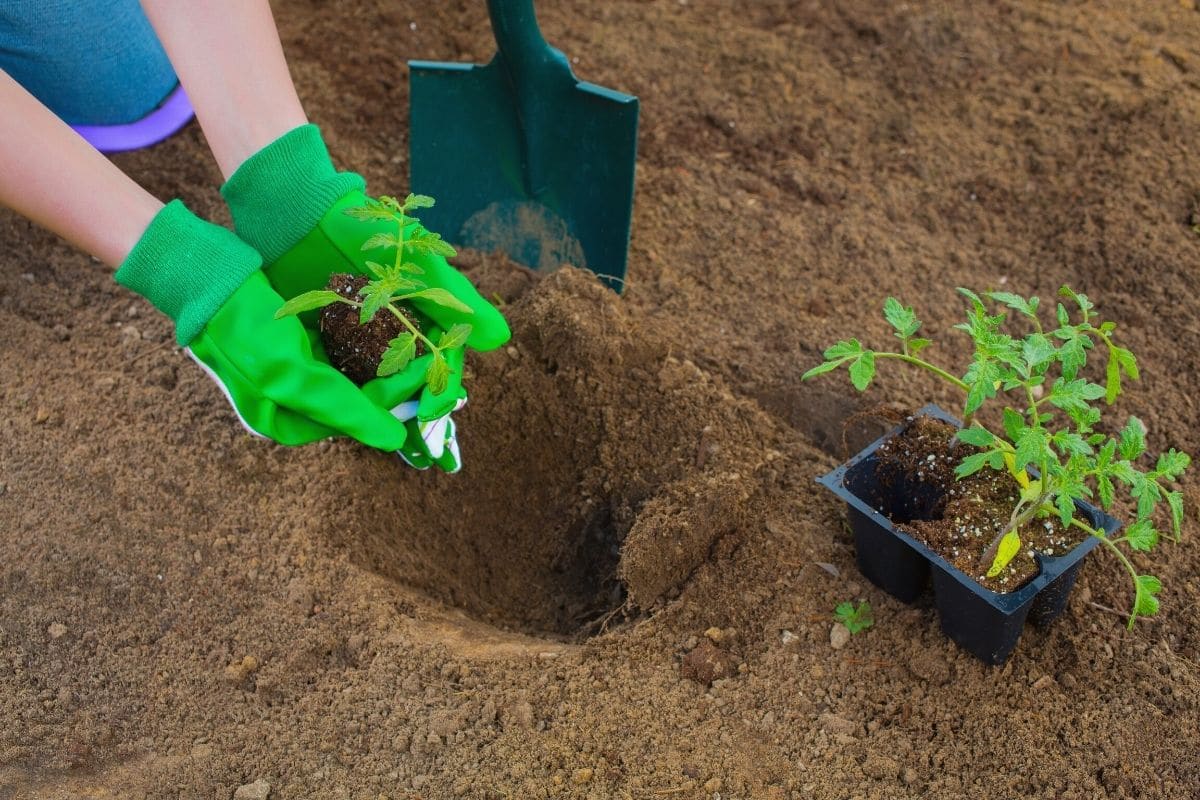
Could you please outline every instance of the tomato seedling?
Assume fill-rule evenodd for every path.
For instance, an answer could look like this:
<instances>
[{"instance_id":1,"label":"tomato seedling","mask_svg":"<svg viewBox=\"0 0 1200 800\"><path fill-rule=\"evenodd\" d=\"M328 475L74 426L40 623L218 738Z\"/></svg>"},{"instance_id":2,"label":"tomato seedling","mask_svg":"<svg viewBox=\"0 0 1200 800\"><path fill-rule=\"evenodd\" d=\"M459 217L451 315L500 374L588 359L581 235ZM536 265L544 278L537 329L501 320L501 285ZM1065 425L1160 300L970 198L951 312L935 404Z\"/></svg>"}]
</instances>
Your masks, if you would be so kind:
<instances>
[{"instance_id":1,"label":"tomato seedling","mask_svg":"<svg viewBox=\"0 0 1200 800\"><path fill-rule=\"evenodd\" d=\"M1100 539L1130 574L1135 589L1128 623L1158 612L1161 583L1154 575L1141 574L1123 549L1151 552L1164 535L1178 543L1184 514L1182 493L1175 485L1190 463L1190 455L1171 449L1161 454L1152 469L1142 470L1134 464L1146 453L1145 424L1131 415L1116 437L1095 431L1103 416L1100 400L1110 407L1122 393L1123 379L1138 380L1140 371L1133 353L1115 343L1115 322L1099 320L1088 297L1063 286L1059 295L1077 308L1076 321L1062 302L1056 303L1054 329L1045 329L1039 316L1040 300L1005 292L984 293L986 298L1015 312L1029 330L1018 337L1007 332L1008 312L989 314L983 298L968 289L957 290L969 301L966 322L953 326L968 333L974 348L972 362L961 378L920 356L931 340L915 336L921 325L912 308L889 296L883 313L901 343L898 352L866 349L857 338L841 341L824 351L824 362L803 374L803 380L846 366L854 388L865 392L875 375L878 360L894 359L927 370L964 391L963 426L956 439L975 448L954 469L960 479L987 468L1008 474L1021 489L1008 521L980 555L980 564L990 577L999 574L1020 550L1022 525L1056 515L1064 527L1073 526ZM1136 518L1119 538L1107 538L1076 513L1075 500L1097 497L1105 511L1113 506L1119 489L1136 503ZM1090 355L1102 347L1107 356L1103 386L1081 376ZM1002 406L1002 425L994 430L982 425L975 416L989 401ZM1156 527L1165 515L1166 534Z\"/></svg>"}]
</instances>

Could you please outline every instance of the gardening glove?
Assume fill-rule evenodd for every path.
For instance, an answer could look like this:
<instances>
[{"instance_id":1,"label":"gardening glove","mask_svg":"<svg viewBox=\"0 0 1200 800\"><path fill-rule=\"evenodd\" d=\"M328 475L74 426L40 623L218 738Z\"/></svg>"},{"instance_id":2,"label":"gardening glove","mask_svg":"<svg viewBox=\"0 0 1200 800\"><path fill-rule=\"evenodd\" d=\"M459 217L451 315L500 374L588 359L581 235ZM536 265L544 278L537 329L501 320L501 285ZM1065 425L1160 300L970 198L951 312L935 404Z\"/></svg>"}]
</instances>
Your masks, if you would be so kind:
<instances>
[{"instance_id":1,"label":"gardening glove","mask_svg":"<svg viewBox=\"0 0 1200 800\"><path fill-rule=\"evenodd\" d=\"M273 318L283 301L261 270L261 257L230 231L197 218L177 199L161 209L116 273L116 281L142 295L175 322L177 343L217 382L245 426L253 433L290 445L298 445L337 435L348 435L368 445L392 452L402 447L408 434L404 424L379 406L402 400L386 386L375 387L370 397L315 353L308 333L295 317Z\"/></svg>"},{"instance_id":2,"label":"gardening glove","mask_svg":"<svg viewBox=\"0 0 1200 800\"><path fill-rule=\"evenodd\" d=\"M316 126L304 125L289 132L245 161L221 190L230 207L237 233L263 255L268 278L285 299L325 286L332 273L366 274L366 260L387 258L378 252L362 251L362 244L374 233L395 233L395 223L384 221L365 222L347 215L346 210L367 205L364 180L356 174L336 172ZM511 334L501 314L477 292L468 280L438 255L416 254L408 258L424 269L419 279L431 288L443 288L471 309L471 314L418 300L412 304L444 330L459 322L473 326L466 345L478 350L491 350L506 342ZM415 463L439 463L445 450L433 430L451 429L444 418L455 410L462 395L462 352L452 362L448 389L437 395L422 388L416 413L417 425L430 435L429 453ZM406 230L407 239L420 227L412 222ZM315 315L308 315L309 325L315 324Z\"/></svg>"}]
</instances>

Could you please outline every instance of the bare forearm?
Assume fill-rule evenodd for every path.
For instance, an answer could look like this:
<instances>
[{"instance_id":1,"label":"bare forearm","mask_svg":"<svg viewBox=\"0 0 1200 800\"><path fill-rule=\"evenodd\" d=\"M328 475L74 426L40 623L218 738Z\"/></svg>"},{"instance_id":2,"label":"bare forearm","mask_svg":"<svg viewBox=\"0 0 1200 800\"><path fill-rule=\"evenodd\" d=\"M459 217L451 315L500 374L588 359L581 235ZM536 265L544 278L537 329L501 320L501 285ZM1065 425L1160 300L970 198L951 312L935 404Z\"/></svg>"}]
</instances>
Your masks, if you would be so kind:
<instances>
[{"instance_id":1,"label":"bare forearm","mask_svg":"<svg viewBox=\"0 0 1200 800\"><path fill-rule=\"evenodd\" d=\"M115 268L123 261L163 205L102 156L4 72L0 73L0 162L0 202L42 225Z\"/></svg>"},{"instance_id":2,"label":"bare forearm","mask_svg":"<svg viewBox=\"0 0 1200 800\"><path fill-rule=\"evenodd\" d=\"M228 178L244 160L290 130L308 122L289 74L268 0L210 0L190 4L175 0L141 0L143 7L186 90L223 175Z\"/></svg>"}]
</instances>

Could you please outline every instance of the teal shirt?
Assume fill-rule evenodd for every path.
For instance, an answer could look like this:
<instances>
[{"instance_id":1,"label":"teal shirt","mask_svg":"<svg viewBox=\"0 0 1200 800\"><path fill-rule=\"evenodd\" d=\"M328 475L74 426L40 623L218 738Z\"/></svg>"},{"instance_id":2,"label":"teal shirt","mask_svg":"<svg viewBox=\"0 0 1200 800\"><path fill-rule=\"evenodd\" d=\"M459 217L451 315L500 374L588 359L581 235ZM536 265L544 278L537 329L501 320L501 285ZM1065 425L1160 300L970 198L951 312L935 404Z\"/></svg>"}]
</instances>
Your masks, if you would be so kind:
<instances>
[{"instance_id":1,"label":"teal shirt","mask_svg":"<svg viewBox=\"0 0 1200 800\"><path fill-rule=\"evenodd\" d=\"M178 84L169 61L137 0L3 0L0 4L0 69L7 73L67 123L78 125L113 125L134 122L156 108Z\"/></svg>"}]
</instances>

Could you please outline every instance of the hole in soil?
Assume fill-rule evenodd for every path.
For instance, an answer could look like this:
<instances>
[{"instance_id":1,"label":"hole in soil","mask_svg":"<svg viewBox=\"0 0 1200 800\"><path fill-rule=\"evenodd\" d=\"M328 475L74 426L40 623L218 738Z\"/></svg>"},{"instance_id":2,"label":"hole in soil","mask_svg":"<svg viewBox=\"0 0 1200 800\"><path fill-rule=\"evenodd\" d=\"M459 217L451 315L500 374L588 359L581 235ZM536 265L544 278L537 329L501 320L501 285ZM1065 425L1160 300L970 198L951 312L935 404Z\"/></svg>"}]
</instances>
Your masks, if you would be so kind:
<instances>
[{"instance_id":1,"label":"hole in soil","mask_svg":"<svg viewBox=\"0 0 1200 800\"><path fill-rule=\"evenodd\" d=\"M355 562L391 580L411 586L495 626L557 639L578 640L603 632L628 608L647 608L684 583L712 553L712 543L741 529L757 481L751 476L764 454L769 429L694 364L673 358L640 327L613 293L589 274L565 267L545 278L521 300L506 307L515 341L501 350L471 359L471 403L456 416L465 466L459 474L416 473L389 456L340 445L329 457L326 476L307 488L314 528L328 536Z\"/></svg>"}]
</instances>

